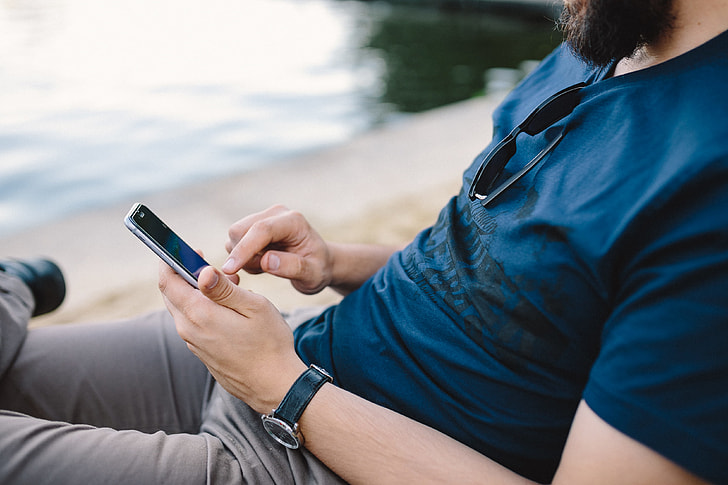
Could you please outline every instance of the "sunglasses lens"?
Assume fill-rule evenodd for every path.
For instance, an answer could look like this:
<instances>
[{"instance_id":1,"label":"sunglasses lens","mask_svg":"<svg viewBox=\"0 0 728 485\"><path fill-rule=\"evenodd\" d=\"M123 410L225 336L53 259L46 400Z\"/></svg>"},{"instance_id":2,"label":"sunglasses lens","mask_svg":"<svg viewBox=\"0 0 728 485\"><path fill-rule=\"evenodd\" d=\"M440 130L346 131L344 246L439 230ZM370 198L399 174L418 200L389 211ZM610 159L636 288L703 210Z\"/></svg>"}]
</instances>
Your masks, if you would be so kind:
<instances>
[{"instance_id":1,"label":"sunglasses lens","mask_svg":"<svg viewBox=\"0 0 728 485\"><path fill-rule=\"evenodd\" d=\"M554 124L571 113L580 102L580 89L569 90L554 96L533 113L522 128L524 132L532 136L541 132L550 126Z\"/></svg>"},{"instance_id":2,"label":"sunglasses lens","mask_svg":"<svg viewBox=\"0 0 728 485\"><path fill-rule=\"evenodd\" d=\"M511 138L507 142L502 144L489 154L476 177L474 188L474 192L480 194L485 194L500 174L509 160L516 153L516 147L515 138Z\"/></svg>"}]
</instances>

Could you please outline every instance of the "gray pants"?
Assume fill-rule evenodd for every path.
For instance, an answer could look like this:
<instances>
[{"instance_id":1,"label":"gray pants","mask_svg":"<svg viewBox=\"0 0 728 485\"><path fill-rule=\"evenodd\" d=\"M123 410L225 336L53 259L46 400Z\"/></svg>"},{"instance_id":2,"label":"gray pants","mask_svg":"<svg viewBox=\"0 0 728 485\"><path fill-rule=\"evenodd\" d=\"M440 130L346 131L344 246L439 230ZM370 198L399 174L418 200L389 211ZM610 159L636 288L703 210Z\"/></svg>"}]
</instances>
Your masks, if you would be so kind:
<instances>
[{"instance_id":1,"label":"gray pants","mask_svg":"<svg viewBox=\"0 0 728 485\"><path fill-rule=\"evenodd\" d=\"M33 298L21 282L0 272L0 484L158 484L249 483L253 484L334 483L343 482L307 451L290 451L275 443L263 430L258 414L217 385L175 332L173 322L165 311L128 321L102 324L66 325L26 330Z\"/></svg>"}]
</instances>

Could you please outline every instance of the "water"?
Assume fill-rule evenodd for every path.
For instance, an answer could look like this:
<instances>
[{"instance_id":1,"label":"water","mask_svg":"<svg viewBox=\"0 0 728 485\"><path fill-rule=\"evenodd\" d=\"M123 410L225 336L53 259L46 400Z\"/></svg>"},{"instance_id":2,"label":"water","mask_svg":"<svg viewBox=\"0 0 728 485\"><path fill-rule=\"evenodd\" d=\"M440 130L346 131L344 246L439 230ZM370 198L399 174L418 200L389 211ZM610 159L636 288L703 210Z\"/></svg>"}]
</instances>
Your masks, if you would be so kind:
<instances>
[{"instance_id":1,"label":"water","mask_svg":"<svg viewBox=\"0 0 728 485\"><path fill-rule=\"evenodd\" d=\"M494 67L517 67L522 60L543 58L559 41L551 22L468 12L447 12L431 7L334 0L175 0L107 2L96 0L31 0L0 3L0 237L82 210L202 180L253 169L286 156L343 141L378 124L390 123L411 113L470 97L483 90L483 73Z\"/></svg>"}]
</instances>

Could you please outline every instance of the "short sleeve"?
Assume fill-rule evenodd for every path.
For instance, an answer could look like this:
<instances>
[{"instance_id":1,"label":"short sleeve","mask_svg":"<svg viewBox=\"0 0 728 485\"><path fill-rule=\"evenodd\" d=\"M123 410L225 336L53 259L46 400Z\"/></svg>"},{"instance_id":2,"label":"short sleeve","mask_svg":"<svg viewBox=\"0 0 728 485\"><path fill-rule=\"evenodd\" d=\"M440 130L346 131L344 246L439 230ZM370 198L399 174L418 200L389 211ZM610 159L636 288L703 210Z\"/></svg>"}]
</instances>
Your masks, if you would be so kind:
<instances>
[{"instance_id":1,"label":"short sleeve","mask_svg":"<svg viewBox=\"0 0 728 485\"><path fill-rule=\"evenodd\" d=\"M594 412L612 426L694 473L713 482L728 483L728 326L728 198L726 169L708 171L700 182L686 184L685 190L636 222L630 236L621 241L620 254L624 259L616 287L614 309L604 327L599 355L592 369L583 397Z\"/></svg>"}]
</instances>

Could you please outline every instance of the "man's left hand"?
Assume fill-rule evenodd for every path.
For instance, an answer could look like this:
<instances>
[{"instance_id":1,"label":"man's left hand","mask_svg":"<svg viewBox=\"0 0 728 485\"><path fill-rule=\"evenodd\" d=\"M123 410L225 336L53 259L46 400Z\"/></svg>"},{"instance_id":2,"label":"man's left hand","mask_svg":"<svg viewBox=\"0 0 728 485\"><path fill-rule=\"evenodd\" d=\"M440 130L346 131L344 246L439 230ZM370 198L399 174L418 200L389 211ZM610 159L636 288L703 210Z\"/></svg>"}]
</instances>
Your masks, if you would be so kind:
<instances>
[{"instance_id":1,"label":"man's left hand","mask_svg":"<svg viewBox=\"0 0 728 485\"><path fill-rule=\"evenodd\" d=\"M199 292L192 287L164 263L160 263L159 285L166 305L175 320L177 331L191 350L208 368L215 379L229 392L242 400L258 412L269 412L278 405L294 381L307 368L295 353L292 331L274 305L264 297L238 287L216 268L206 267L199 276Z\"/></svg>"}]
</instances>

